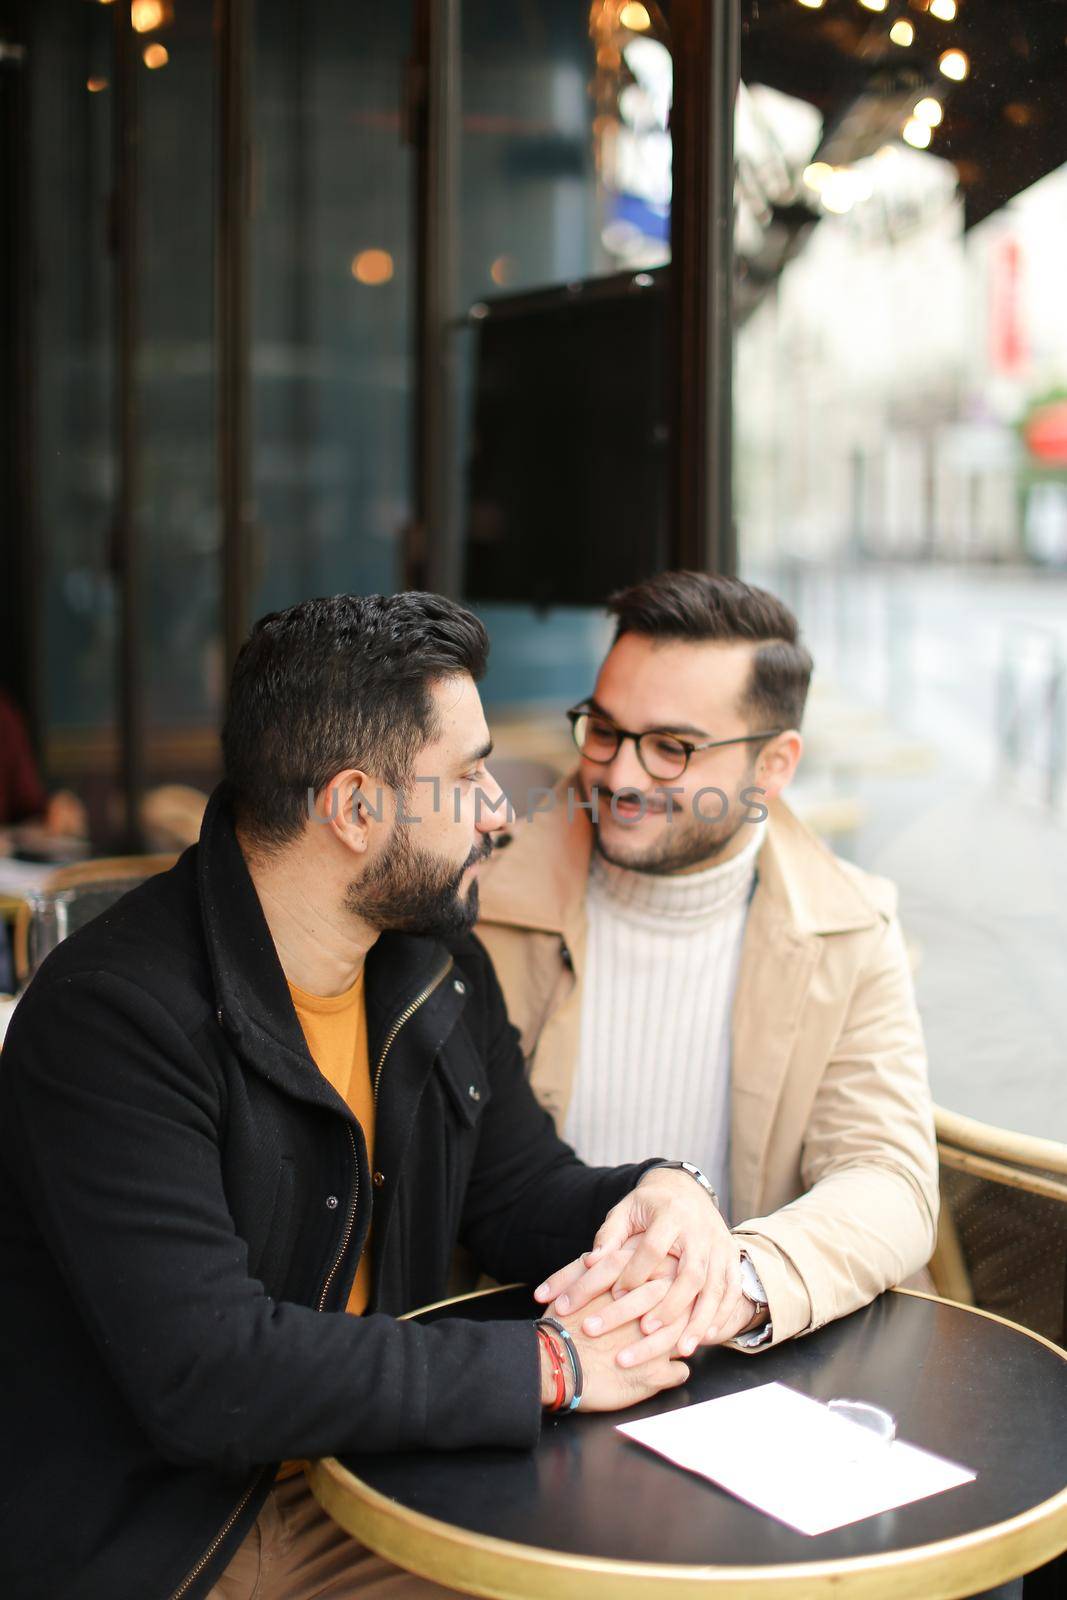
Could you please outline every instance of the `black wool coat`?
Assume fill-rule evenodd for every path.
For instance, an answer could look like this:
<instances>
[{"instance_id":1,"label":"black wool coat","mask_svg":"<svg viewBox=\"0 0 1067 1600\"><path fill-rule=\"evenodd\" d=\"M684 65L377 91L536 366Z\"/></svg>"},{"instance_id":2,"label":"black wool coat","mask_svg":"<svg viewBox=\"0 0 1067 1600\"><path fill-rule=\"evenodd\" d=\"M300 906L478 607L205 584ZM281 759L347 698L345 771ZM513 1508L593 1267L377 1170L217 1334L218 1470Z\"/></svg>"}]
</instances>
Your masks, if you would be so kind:
<instances>
[{"instance_id":1,"label":"black wool coat","mask_svg":"<svg viewBox=\"0 0 1067 1600\"><path fill-rule=\"evenodd\" d=\"M208 1592L255 1520L281 1460L355 1451L533 1445L540 1429L539 1360L533 1324L448 1320L424 1327L395 1320L399 1313L442 1297L457 1240L497 1279L535 1281L587 1248L606 1212L652 1163L614 1170L585 1168L536 1104L491 964L479 942L383 934L365 963L368 1034L377 1105L373 1175L361 1127L311 1061L222 789L210 801L199 844L61 945L43 965L14 1014L0 1062L0 1594L15 1600L191 1600ZM373 1293L367 1315L342 1311L372 1222Z\"/></svg>"}]
</instances>

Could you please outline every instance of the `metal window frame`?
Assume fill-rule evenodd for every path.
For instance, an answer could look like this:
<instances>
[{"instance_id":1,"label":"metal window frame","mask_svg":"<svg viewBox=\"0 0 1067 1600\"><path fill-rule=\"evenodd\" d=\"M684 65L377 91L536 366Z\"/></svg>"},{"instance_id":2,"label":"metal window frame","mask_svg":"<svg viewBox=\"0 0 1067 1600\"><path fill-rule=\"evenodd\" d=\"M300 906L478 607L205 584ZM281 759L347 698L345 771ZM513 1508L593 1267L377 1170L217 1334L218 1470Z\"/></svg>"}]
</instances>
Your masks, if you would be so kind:
<instances>
[{"instance_id":1,"label":"metal window frame","mask_svg":"<svg viewBox=\"0 0 1067 1600\"><path fill-rule=\"evenodd\" d=\"M40 635L40 561L37 555L35 477L35 366L32 341L33 319L25 313L32 299L33 267L30 227L30 195L29 140L31 87L26 56L26 7L16 1L0 9L0 111L4 136L2 192L3 243L0 276L8 309L3 338L3 390L7 423L3 430L3 523L8 532L0 558L0 681L12 691L23 712L36 754L41 747Z\"/></svg>"},{"instance_id":2,"label":"metal window frame","mask_svg":"<svg viewBox=\"0 0 1067 1600\"><path fill-rule=\"evenodd\" d=\"M254 555L251 467L250 333L251 279L251 198L250 59L254 0L216 0L215 86L217 101L219 168L216 184L217 450L221 540L222 646L228 674L249 628Z\"/></svg>"},{"instance_id":3,"label":"metal window frame","mask_svg":"<svg viewBox=\"0 0 1067 1600\"><path fill-rule=\"evenodd\" d=\"M128 4L114 6L114 206L116 367L115 372L115 431L117 478L111 559L119 606L117 681L120 785L124 809L123 846L129 853L143 849L141 818L146 766L146 713L142 635L143 551L137 523L140 455L138 360L139 329L138 276L139 220L138 202L140 125L136 40Z\"/></svg>"},{"instance_id":4,"label":"metal window frame","mask_svg":"<svg viewBox=\"0 0 1067 1600\"><path fill-rule=\"evenodd\" d=\"M732 575L737 572L737 543L733 497L733 448L734 114L739 80L740 0L672 0L671 13L675 70L674 109L672 119L674 185L671 219L672 260L669 371L672 377L673 529L677 565Z\"/></svg>"}]
</instances>

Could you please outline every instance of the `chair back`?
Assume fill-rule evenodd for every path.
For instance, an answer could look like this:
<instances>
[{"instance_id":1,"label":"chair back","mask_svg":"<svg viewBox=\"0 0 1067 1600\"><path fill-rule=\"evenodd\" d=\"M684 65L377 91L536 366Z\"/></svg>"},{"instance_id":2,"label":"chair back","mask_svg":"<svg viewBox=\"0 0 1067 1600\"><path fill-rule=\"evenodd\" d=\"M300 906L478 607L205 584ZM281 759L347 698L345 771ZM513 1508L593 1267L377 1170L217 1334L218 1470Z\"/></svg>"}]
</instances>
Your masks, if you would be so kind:
<instances>
[{"instance_id":1,"label":"chair back","mask_svg":"<svg viewBox=\"0 0 1067 1600\"><path fill-rule=\"evenodd\" d=\"M1067 1144L1017 1134L938 1109L936 1115L942 1203L937 1246L929 1267L939 1294L1015 1320L1062 1345L1067 1345Z\"/></svg>"},{"instance_id":2,"label":"chair back","mask_svg":"<svg viewBox=\"0 0 1067 1600\"><path fill-rule=\"evenodd\" d=\"M108 909L135 885L175 864L176 854L104 858L76 863L55 869L40 890L27 895L16 913L13 940L16 983L23 987L55 945Z\"/></svg>"}]
</instances>

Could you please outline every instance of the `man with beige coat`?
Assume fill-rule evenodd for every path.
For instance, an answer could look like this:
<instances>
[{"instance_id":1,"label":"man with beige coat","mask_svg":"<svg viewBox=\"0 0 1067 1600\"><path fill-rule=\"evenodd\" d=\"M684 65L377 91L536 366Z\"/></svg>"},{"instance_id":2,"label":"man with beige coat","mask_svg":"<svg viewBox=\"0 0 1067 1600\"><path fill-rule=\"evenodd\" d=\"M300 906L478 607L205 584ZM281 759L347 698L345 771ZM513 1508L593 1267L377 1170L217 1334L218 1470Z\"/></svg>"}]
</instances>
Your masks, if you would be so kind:
<instances>
[{"instance_id":1,"label":"man with beige coat","mask_svg":"<svg viewBox=\"0 0 1067 1600\"><path fill-rule=\"evenodd\" d=\"M581 1156L595 1163L635 1159L654 1150L685 1149L712 1178L729 1226L727 1273L741 1270L744 1293L729 1324L708 1330L707 1340L760 1348L815 1329L858 1308L925 1265L933 1249L938 1205L936 1155L924 1049L893 885L835 857L780 799L802 755L800 726L812 665L791 612L772 596L739 580L669 572L611 598L617 633L590 697L570 713L581 765L551 796L514 797L521 818L483 876L479 934L489 949L525 1053L535 1093ZM569 1284L570 1310L578 1310L596 1288L595 1267Z\"/></svg>"}]
</instances>

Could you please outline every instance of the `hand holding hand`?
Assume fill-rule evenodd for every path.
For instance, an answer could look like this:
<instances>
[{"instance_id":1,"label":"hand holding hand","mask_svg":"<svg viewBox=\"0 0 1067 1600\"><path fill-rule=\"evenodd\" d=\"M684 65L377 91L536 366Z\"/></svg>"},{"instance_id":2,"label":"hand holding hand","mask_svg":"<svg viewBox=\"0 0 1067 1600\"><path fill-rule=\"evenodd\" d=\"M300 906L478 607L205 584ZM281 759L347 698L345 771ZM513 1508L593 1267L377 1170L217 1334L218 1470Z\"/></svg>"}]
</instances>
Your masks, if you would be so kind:
<instances>
[{"instance_id":1,"label":"hand holding hand","mask_svg":"<svg viewBox=\"0 0 1067 1600\"><path fill-rule=\"evenodd\" d=\"M608 1411L630 1407L664 1390L682 1385L689 1376L688 1366L670 1355L686 1322L681 1318L656 1341L642 1338L638 1323L632 1319L593 1339L582 1332L582 1313L561 1313L553 1306L548 1311L567 1327L576 1344L583 1371L584 1386L581 1410ZM554 1385L550 1365L542 1350L542 1402L547 1405L553 1399ZM610 1294L604 1293L587 1303L586 1310L594 1316L603 1315L615 1304ZM639 1361L619 1358L634 1347L644 1350ZM568 1357L564 1355L568 1400L572 1392Z\"/></svg>"},{"instance_id":2,"label":"hand holding hand","mask_svg":"<svg viewBox=\"0 0 1067 1600\"><path fill-rule=\"evenodd\" d=\"M635 1189L608 1213L589 1253L559 1270L534 1292L542 1303L557 1300L566 1312L587 1311L593 1299L611 1289L617 1298L643 1288L645 1296L632 1302L631 1316L641 1315L641 1332L657 1339L652 1349L658 1352L662 1330L685 1317L677 1354L689 1357L700 1342L719 1342L733 1336L742 1310L740 1248L710 1197L689 1174L673 1169L655 1168L647 1172ZM669 1280L666 1290L653 1299L652 1281Z\"/></svg>"}]
</instances>

